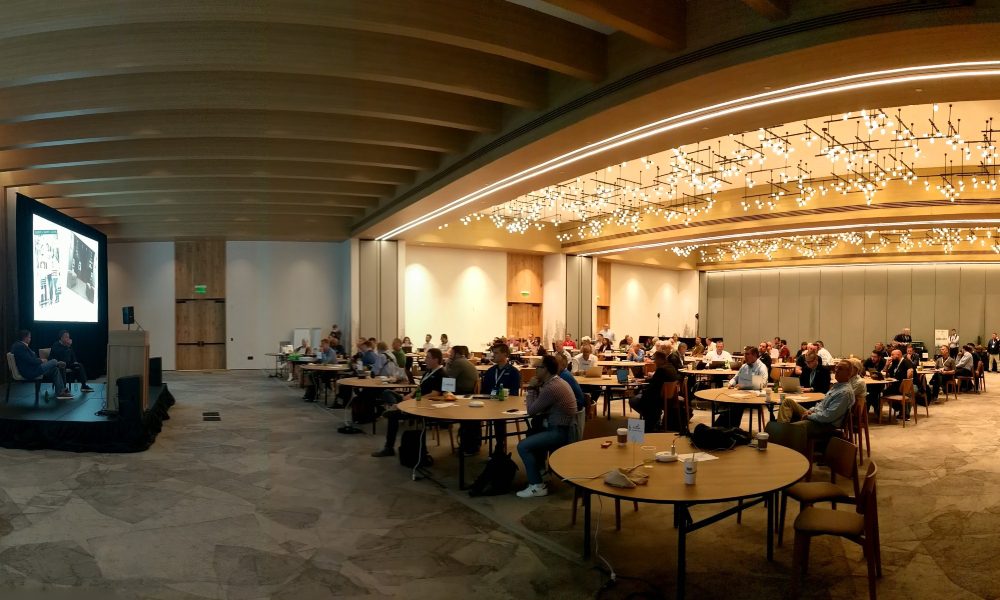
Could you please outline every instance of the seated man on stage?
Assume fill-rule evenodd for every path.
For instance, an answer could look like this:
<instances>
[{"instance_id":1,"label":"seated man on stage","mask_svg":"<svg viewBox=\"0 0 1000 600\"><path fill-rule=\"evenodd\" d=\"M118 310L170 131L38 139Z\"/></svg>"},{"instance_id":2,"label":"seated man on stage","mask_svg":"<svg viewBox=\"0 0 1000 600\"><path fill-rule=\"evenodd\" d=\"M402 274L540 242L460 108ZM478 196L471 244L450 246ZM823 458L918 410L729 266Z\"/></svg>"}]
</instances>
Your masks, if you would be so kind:
<instances>
[{"instance_id":1,"label":"seated man on stage","mask_svg":"<svg viewBox=\"0 0 1000 600\"><path fill-rule=\"evenodd\" d=\"M443 354L439 348L431 348L426 351L425 360L426 367L419 384L422 399L429 400L441 395L441 391L444 374L443 365ZM372 457L382 457L393 456L401 415L400 411L393 406L385 414L387 425L385 444L383 448L372 453ZM401 399L408 400L414 398L411 392Z\"/></svg>"},{"instance_id":2,"label":"seated man on stage","mask_svg":"<svg viewBox=\"0 0 1000 600\"><path fill-rule=\"evenodd\" d=\"M81 392L92 392L93 390L87 383L87 377L85 369L83 365L77 361L75 354L72 348L72 340L68 331L64 330L60 332L59 338L52 346L49 357L50 359L65 363L64 374L64 380L67 385L70 381L69 375L73 375L81 384Z\"/></svg>"},{"instance_id":3,"label":"seated man on stage","mask_svg":"<svg viewBox=\"0 0 1000 600\"><path fill-rule=\"evenodd\" d=\"M30 349L31 337L31 332L27 330L21 330L18 334L18 341L13 344L10 351L14 356L17 368L22 377L27 380L32 380L41 376L45 379L51 379L57 392L57 399L72 399L72 395L65 386L61 369L66 364L52 359L46 361L39 358L35 352Z\"/></svg>"},{"instance_id":4,"label":"seated man on stage","mask_svg":"<svg viewBox=\"0 0 1000 600\"><path fill-rule=\"evenodd\" d=\"M845 417L855 401L855 392L851 381L853 369L850 361L845 359L838 362L835 367L834 374L837 383L827 392L822 400L814 408L806 409L787 396L779 408L777 420L784 423L801 422L807 429L807 436L813 439L826 439L841 426Z\"/></svg>"}]
</instances>

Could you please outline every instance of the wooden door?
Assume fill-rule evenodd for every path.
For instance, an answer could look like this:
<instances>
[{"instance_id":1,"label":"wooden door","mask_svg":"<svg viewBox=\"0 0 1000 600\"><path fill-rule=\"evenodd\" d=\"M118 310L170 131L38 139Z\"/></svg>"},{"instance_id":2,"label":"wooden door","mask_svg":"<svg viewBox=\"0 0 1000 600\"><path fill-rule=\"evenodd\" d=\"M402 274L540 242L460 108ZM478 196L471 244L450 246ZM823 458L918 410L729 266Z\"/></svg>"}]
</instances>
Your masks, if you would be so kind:
<instances>
[{"instance_id":1,"label":"wooden door","mask_svg":"<svg viewBox=\"0 0 1000 600\"><path fill-rule=\"evenodd\" d=\"M519 303L508 303L507 313L508 311L508 322L507 331L509 336L516 337L540 336L542 323L542 308L540 304Z\"/></svg>"},{"instance_id":2,"label":"wooden door","mask_svg":"<svg viewBox=\"0 0 1000 600\"><path fill-rule=\"evenodd\" d=\"M176 361L178 370L226 369L225 299L199 299L197 300L176 300Z\"/></svg>"},{"instance_id":3,"label":"wooden door","mask_svg":"<svg viewBox=\"0 0 1000 600\"><path fill-rule=\"evenodd\" d=\"M594 331L594 335L596 338L596 333L604 328L605 324L610 324L611 320L610 315L610 306L597 306L595 316L596 321Z\"/></svg>"}]
</instances>

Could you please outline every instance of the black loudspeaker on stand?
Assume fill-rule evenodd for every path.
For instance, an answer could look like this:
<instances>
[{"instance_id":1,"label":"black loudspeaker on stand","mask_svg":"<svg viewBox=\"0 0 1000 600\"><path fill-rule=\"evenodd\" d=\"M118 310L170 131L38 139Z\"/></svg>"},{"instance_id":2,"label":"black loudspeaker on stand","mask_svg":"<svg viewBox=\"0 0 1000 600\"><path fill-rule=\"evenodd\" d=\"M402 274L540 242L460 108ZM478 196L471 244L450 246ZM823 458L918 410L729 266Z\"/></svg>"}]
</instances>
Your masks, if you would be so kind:
<instances>
[{"instance_id":1,"label":"black loudspeaker on stand","mask_svg":"<svg viewBox=\"0 0 1000 600\"><path fill-rule=\"evenodd\" d=\"M123 306L122 309L122 316L123 324L130 325L135 323L134 316L134 306Z\"/></svg>"}]
</instances>

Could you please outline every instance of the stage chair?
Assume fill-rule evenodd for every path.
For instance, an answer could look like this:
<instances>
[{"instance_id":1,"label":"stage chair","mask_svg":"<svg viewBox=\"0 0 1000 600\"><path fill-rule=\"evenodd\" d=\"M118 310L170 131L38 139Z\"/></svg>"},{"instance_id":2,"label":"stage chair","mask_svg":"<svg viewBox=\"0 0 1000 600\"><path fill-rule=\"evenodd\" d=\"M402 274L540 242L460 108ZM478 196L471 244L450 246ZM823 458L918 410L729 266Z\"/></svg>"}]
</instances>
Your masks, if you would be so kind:
<instances>
[{"instance_id":1,"label":"stage chair","mask_svg":"<svg viewBox=\"0 0 1000 600\"><path fill-rule=\"evenodd\" d=\"M11 377L11 381L7 385L5 400L5 404L9 402L10 390L14 381L30 383L34 383L35 389L35 402L38 404L41 385L44 380L44 376L40 376L34 379L29 380L24 378L17 369L15 358L13 353L7 352L7 363ZM46 391L46 398L49 396Z\"/></svg>"}]
</instances>

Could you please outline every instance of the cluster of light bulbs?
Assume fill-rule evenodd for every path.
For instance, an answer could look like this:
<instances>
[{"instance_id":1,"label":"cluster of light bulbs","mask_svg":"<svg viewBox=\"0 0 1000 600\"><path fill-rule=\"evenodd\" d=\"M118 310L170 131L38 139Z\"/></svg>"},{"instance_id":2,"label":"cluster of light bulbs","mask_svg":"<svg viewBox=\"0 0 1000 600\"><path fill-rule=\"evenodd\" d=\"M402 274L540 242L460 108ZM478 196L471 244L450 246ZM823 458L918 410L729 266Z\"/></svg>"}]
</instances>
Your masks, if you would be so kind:
<instances>
[{"instance_id":1,"label":"cluster of light bulbs","mask_svg":"<svg viewBox=\"0 0 1000 600\"><path fill-rule=\"evenodd\" d=\"M690 224L715 208L719 191L739 186L744 189L740 205L744 211L773 211L785 206L805 209L816 196L860 194L870 206L889 182L900 181L910 185L922 181L924 190L956 202L970 187L975 190L996 190L998 157L991 117L987 119L979 140L971 143L960 132L961 123L950 104L945 112L937 103L928 107L897 109L891 114L881 109L845 113L814 122L807 121L788 126L794 131L779 132L774 127L674 148L654 156L638 159L638 169L627 170L629 163L609 166L590 175L547 187L459 219L465 226L486 217L498 228L517 234L551 225L559 242L602 236L606 227L615 226L637 232L658 218ZM943 170L918 175L919 162L926 160L925 146L943 144L947 148ZM796 146L826 163L825 167L812 166L808 155L795 158ZM939 154L924 169L941 167ZM913 122L928 123L919 128Z\"/></svg>"},{"instance_id":2,"label":"cluster of light bulbs","mask_svg":"<svg viewBox=\"0 0 1000 600\"><path fill-rule=\"evenodd\" d=\"M782 252L807 258L814 258L840 251L876 254L887 251L901 253L933 249L949 254L964 244L971 248L990 249L1000 255L1000 228L956 228L938 227L924 230L875 230L855 231L816 235L745 239L722 243L675 246L667 249L678 256L688 258L697 252L701 263L735 262L745 258L773 260Z\"/></svg>"}]
</instances>

